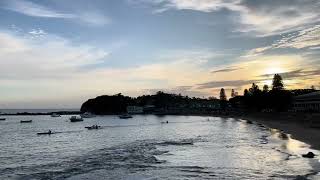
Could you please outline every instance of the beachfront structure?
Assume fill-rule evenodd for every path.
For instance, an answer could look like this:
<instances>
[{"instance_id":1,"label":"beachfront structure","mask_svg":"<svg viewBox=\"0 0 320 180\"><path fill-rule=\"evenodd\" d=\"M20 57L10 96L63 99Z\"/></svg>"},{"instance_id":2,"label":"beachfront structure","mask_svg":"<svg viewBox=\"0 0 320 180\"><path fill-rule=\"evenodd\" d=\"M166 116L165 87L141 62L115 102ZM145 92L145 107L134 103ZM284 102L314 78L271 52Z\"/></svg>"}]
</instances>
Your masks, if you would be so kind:
<instances>
[{"instance_id":1,"label":"beachfront structure","mask_svg":"<svg viewBox=\"0 0 320 180\"><path fill-rule=\"evenodd\" d=\"M221 109L220 105L220 101L219 100L215 100L209 101L204 100L202 101L197 101L193 102L190 104L190 108L197 109L202 109L204 108L213 110L217 110Z\"/></svg>"},{"instance_id":2,"label":"beachfront structure","mask_svg":"<svg viewBox=\"0 0 320 180\"><path fill-rule=\"evenodd\" d=\"M296 96L294 97L293 104L293 110L297 112L320 112L320 91L315 92L302 95Z\"/></svg>"},{"instance_id":3,"label":"beachfront structure","mask_svg":"<svg viewBox=\"0 0 320 180\"><path fill-rule=\"evenodd\" d=\"M132 114L142 114L143 112L143 107L139 106L127 106L126 110L127 108L127 113Z\"/></svg>"},{"instance_id":4,"label":"beachfront structure","mask_svg":"<svg viewBox=\"0 0 320 180\"><path fill-rule=\"evenodd\" d=\"M143 106L143 112L146 113L153 113L154 112L156 108L155 105L147 105Z\"/></svg>"}]
</instances>

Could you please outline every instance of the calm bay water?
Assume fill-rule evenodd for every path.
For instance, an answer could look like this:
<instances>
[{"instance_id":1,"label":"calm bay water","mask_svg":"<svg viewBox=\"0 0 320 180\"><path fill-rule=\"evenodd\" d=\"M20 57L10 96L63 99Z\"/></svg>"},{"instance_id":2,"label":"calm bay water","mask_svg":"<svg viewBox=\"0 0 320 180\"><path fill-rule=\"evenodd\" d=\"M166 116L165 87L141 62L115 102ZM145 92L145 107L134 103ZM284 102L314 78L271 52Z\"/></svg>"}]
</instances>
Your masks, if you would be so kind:
<instances>
[{"instance_id":1,"label":"calm bay water","mask_svg":"<svg viewBox=\"0 0 320 180\"><path fill-rule=\"evenodd\" d=\"M248 124L245 120L192 116L168 116L138 115L131 119L120 119L116 116L99 116L94 118L86 119L82 122L72 123L68 120L69 116L54 118L47 116L7 116L5 121L0 121L0 179L148 179L294 179L298 176L307 176L311 179L319 179L319 159L303 159L300 155L309 151L309 146L293 139L283 140L278 137L278 132L255 124ZM104 128L96 130L88 130L83 127L98 124ZM50 129L57 134L39 136L35 133L48 131ZM24 124L19 121L33 119L33 122ZM312 152L319 154L317 150Z\"/></svg>"}]
</instances>

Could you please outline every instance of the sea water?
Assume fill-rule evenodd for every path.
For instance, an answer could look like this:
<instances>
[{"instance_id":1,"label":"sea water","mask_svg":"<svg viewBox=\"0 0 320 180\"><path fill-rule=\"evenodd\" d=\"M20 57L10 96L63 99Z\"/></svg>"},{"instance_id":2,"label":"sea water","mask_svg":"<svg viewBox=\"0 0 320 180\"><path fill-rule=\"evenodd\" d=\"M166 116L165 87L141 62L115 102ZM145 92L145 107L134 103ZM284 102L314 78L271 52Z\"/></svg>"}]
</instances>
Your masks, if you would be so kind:
<instances>
[{"instance_id":1,"label":"sea water","mask_svg":"<svg viewBox=\"0 0 320 180\"><path fill-rule=\"evenodd\" d=\"M319 160L302 158L301 154L311 151L318 155L318 151L310 150L307 144L290 138L286 139L279 138L279 131L264 126L256 123L250 124L246 120L230 118L191 116L170 116L136 115L131 119L120 119L116 116L100 116L86 119L82 122L71 123L68 116L57 117L43 116L6 116L6 121L0 121L0 179L69 179L73 180L82 179L212 179L292 179L306 177L312 179L320 179L319 173ZM102 129L92 130L87 130L85 126L100 125ZM56 134L46 135L37 135L38 132L47 132L49 129ZM32 120L32 123L20 123L21 120Z\"/></svg>"}]
</instances>

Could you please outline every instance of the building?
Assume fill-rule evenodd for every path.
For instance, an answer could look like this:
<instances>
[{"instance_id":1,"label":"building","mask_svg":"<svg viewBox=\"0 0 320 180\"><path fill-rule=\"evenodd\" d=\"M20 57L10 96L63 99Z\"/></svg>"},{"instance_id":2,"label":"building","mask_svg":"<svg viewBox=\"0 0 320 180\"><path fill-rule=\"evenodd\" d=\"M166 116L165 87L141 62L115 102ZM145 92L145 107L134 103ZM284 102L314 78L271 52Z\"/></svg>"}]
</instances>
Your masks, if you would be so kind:
<instances>
[{"instance_id":1,"label":"building","mask_svg":"<svg viewBox=\"0 0 320 180\"><path fill-rule=\"evenodd\" d=\"M127 113L132 114L142 114L143 112L143 107L139 106L127 106Z\"/></svg>"},{"instance_id":2,"label":"building","mask_svg":"<svg viewBox=\"0 0 320 180\"><path fill-rule=\"evenodd\" d=\"M156 107L153 105L145 105L143 108L143 112L146 113L153 113L155 111Z\"/></svg>"},{"instance_id":3,"label":"building","mask_svg":"<svg viewBox=\"0 0 320 180\"><path fill-rule=\"evenodd\" d=\"M320 91L315 92L302 95L296 96L294 97L293 104L293 110L297 112L320 112Z\"/></svg>"},{"instance_id":4,"label":"building","mask_svg":"<svg viewBox=\"0 0 320 180\"><path fill-rule=\"evenodd\" d=\"M232 109L236 111L245 111L246 109L245 101L245 97L243 96L236 96L234 97L229 99L229 103L230 103Z\"/></svg>"}]
</instances>

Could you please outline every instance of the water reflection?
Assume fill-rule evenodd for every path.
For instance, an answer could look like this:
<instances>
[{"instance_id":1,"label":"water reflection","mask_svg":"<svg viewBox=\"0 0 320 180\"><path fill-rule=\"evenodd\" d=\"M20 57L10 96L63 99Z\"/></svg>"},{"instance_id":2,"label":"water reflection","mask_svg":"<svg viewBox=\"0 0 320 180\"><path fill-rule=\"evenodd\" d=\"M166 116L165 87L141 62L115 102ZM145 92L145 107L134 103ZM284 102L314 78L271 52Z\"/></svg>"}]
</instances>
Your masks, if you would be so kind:
<instances>
[{"instance_id":1,"label":"water reflection","mask_svg":"<svg viewBox=\"0 0 320 180\"><path fill-rule=\"evenodd\" d=\"M67 121L68 117L54 118L43 116L33 117L34 121L30 126L22 126L19 122L22 117L11 117L6 124L2 123L0 127L0 179L5 179L12 176L17 177L23 174L27 177L33 177L37 179L68 177L72 179L92 179L98 175L97 179L127 179L133 177L137 179L141 179L153 177L159 179L170 179L174 177L178 179L277 179L293 178L299 175L304 175L318 169L318 163L308 159L301 158L300 154L310 150L309 146L291 138L283 139L279 137L280 131L273 129L269 130L262 125L258 125L254 122L251 124L244 120L228 118L189 116L135 116L129 120L119 119L115 116L100 116L74 124ZM39 137L35 133L49 128L62 132L53 136ZM104 127L98 131L88 131L83 127L98 124ZM169 124L161 124L166 120Z\"/></svg>"}]
</instances>

